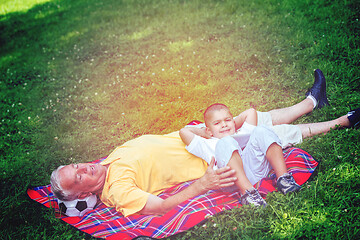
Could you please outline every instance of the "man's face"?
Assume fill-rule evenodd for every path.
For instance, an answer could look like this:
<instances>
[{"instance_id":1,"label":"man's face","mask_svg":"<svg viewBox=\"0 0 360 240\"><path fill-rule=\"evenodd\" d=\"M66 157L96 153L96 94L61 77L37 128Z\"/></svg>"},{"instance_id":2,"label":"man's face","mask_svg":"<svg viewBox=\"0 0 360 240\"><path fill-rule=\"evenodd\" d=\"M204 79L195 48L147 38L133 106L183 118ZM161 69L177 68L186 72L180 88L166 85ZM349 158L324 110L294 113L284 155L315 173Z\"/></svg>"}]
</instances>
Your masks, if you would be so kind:
<instances>
[{"instance_id":1,"label":"man's face","mask_svg":"<svg viewBox=\"0 0 360 240\"><path fill-rule=\"evenodd\" d=\"M101 192L105 182L107 168L104 166L99 164L83 163L77 164L71 164L66 166L59 170L60 180L60 184L64 190L70 191L75 193L79 193L79 198L82 198L90 194L87 193L92 193L96 194Z\"/></svg>"},{"instance_id":2,"label":"man's face","mask_svg":"<svg viewBox=\"0 0 360 240\"><path fill-rule=\"evenodd\" d=\"M224 109L214 111L210 113L206 122L207 127L210 131L213 136L220 139L221 138L232 135L235 133L235 122L231 114L228 110Z\"/></svg>"}]
</instances>

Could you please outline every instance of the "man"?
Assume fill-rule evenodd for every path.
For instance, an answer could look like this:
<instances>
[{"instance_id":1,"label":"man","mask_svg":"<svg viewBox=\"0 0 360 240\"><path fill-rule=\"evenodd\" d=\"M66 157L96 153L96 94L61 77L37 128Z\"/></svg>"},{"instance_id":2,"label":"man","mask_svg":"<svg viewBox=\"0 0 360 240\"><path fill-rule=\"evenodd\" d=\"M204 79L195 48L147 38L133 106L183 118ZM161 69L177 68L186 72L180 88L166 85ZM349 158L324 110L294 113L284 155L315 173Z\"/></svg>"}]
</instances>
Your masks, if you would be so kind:
<instances>
[{"instance_id":1,"label":"man","mask_svg":"<svg viewBox=\"0 0 360 240\"><path fill-rule=\"evenodd\" d=\"M160 136L156 135L145 135L127 142L116 149L100 165L85 163L61 166L52 173L51 182L53 191L56 197L65 200L71 200L84 197L90 194L97 194L107 207L114 207L125 216L136 213L145 214L164 214L182 202L188 199L204 193L211 189L217 189L232 186L237 179L233 176L234 171L228 167L213 170L214 160L213 158L209 166L202 160L187 152L178 132ZM272 110L266 114L270 119L271 124L275 127L282 124L289 124L301 116L312 111L315 107L320 108L328 104L326 96L326 84L324 76L320 70L315 70L315 83L307 94L307 98L301 102L288 108ZM360 119L360 107L354 111L334 120L326 122L295 125L295 137L291 136L289 143L294 143L298 140L318 134L324 133L337 126L348 127L358 127ZM194 179L198 179L186 189L164 200L157 196L163 190L179 183ZM287 136L287 130L282 130L281 126L277 133L285 132L285 139Z\"/></svg>"},{"instance_id":2,"label":"man","mask_svg":"<svg viewBox=\"0 0 360 240\"><path fill-rule=\"evenodd\" d=\"M205 193L209 190L232 186L236 179L231 175L235 172L228 167L213 171L214 160L209 166L203 161L187 152L177 132L166 135L145 135L127 142L113 151L101 164L94 164L84 163L62 166L53 172L51 179L53 193L60 199L69 200L86 197L91 194L97 194L106 205L113 207L126 216L136 213L161 215L188 199ZM194 179L198 179L186 189L164 200L156 196L165 189L179 183Z\"/></svg>"}]
</instances>

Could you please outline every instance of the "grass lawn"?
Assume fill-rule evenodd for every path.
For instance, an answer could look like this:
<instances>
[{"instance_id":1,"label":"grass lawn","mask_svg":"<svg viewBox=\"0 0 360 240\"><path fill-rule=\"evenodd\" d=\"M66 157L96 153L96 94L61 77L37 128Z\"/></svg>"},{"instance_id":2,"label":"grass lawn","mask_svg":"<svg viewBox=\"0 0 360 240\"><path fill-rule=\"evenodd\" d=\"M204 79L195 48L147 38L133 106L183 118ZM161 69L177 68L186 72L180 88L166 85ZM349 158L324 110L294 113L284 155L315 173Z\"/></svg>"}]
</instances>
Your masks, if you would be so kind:
<instances>
[{"instance_id":1,"label":"grass lawn","mask_svg":"<svg viewBox=\"0 0 360 240\"><path fill-rule=\"evenodd\" d=\"M330 120L360 106L360 59L359 22L360 4L357 0L339 1L320 0L316 1L300 0L209 1L201 0L122 0L35 0L19 1L1 0L0 5L0 181L0 239L83 239L88 237L55 218L52 210L42 208L28 199L26 192L27 187L48 184L51 171L61 164L90 161L107 155L118 145L143 134L162 134L178 130L192 119L202 120L202 112L210 103L221 102L227 104L235 115L252 106L261 111L288 106L302 100L306 91L313 84L313 69L322 68L327 80L330 105L296 121L300 123ZM360 130L340 129L306 140L299 146L321 161L318 174L299 194L284 196L278 193L271 193L267 200L270 206L263 210L245 207L233 210L212 218L207 223L170 239L281 239L285 238L360 239L360 192L359 148Z\"/></svg>"}]
</instances>

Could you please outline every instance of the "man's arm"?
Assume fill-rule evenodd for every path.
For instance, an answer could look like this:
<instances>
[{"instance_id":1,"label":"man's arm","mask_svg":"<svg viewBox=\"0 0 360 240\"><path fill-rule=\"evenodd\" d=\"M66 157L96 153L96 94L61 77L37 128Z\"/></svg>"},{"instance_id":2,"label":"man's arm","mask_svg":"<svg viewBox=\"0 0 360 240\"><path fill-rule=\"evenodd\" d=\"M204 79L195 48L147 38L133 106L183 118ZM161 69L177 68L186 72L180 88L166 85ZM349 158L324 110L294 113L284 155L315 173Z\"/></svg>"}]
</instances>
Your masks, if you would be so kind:
<instances>
[{"instance_id":1,"label":"man's arm","mask_svg":"<svg viewBox=\"0 0 360 240\"><path fill-rule=\"evenodd\" d=\"M204 194L209 190L232 186L237 179L237 178L232 175L236 172L228 167L229 166L216 170L212 170L215 162L214 158L213 158L205 174L188 187L182 191L176 194L165 199L161 199L160 197L154 195L150 195L144 207L140 212L140 214L149 214L162 215L166 213L184 201L199 195Z\"/></svg>"},{"instance_id":2,"label":"man's arm","mask_svg":"<svg viewBox=\"0 0 360 240\"><path fill-rule=\"evenodd\" d=\"M183 127L179 132L179 134L182 140L187 146L190 144L194 137L194 135L197 135L201 137L207 138L211 138L210 134L209 133L206 129L205 127L201 128L191 127Z\"/></svg>"}]
</instances>

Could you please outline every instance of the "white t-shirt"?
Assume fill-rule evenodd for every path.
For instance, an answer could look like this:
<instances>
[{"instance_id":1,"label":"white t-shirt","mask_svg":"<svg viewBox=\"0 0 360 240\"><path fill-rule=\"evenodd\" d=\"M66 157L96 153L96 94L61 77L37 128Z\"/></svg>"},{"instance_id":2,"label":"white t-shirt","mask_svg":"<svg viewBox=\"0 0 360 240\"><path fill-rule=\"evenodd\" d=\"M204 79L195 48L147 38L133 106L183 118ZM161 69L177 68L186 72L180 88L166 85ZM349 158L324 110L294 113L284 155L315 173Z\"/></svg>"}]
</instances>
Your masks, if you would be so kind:
<instances>
[{"instance_id":1,"label":"white t-shirt","mask_svg":"<svg viewBox=\"0 0 360 240\"><path fill-rule=\"evenodd\" d=\"M215 163L214 170L226 166L231 157L233 151L237 150L243 162L244 171L251 184L255 184L256 183L268 174L272 167L266 157L266 150L274 142L281 146L281 141L277 135L269 127L263 126L256 127L250 124L246 124L235 134L231 136L231 140L226 136L219 147L217 146L220 142L220 139L216 138L208 139L195 135L191 143L185 148L192 154L204 160L209 164L210 164L212 157L218 156L217 162Z\"/></svg>"},{"instance_id":2,"label":"white t-shirt","mask_svg":"<svg viewBox=\"0 0 360 240\"><path fill-rule=\"evenodd\" d=\"M211 161L211 160L215 155L215 149L216 145L219 140L219 138L215 138L213 137L209 139L204 138L197 135L195 135L191 142L186 148L189 152L196 156L201 158L207 162L209 165ZM245 121L243 125L234 135L231 136L238 142L239 146L239 153L241 153L241 149L244 149L250 137L251 133L255 127L254 125L249 124ZM215 165L214 169L218 169L216 162Z\"/></svg>"}]
</instances>

